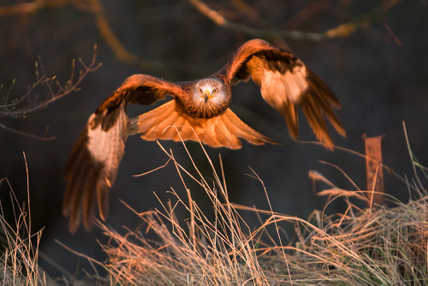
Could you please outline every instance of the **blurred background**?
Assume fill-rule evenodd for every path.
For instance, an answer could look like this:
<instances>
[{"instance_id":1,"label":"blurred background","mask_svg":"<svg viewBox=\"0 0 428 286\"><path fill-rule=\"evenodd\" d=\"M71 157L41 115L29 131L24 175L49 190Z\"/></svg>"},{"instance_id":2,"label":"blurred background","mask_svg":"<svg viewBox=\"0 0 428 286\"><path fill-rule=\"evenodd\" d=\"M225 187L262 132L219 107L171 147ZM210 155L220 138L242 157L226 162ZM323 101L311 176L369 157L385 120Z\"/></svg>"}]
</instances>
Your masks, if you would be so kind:
<instances>
[{"instance_id":1,"label":"blurred background","mask_svg":"<svg viewBox=\"0 0 428 286\"><path fill-rule=\"evenodd\" d=\"M427 1L401 1L397 0L367 1L346 0L286 1L263 0L181 1L45 0L41 1L2 1L0 5L0 140L0 188L1 202L7 215L13 220L12 212L8 210L9 192L11 186L19 201L26 202L27 179L23 151L28 162L32 226L34 231L44 228L40 249L42 254L41 265L55 275L62 275L60 267L79 276L83 268L92 271L85 259L71 253L55 242L60 241L75 250L102 261L105 257L98 243L106 240L96 227L89 233L80 228L76 234L68 233L66 220L61 214L65 164L72 147L89 115L132 73L146 73L173 81L191 80L209 75L223 66L238 46L251 38L258 37L294 52L329 85L344 106L338 114L349 134L345 139L333 134L335 144L360 152L364 150L362 136L383 136L384 163L402 175L411 175L411 167L402 125L405 120L412 148L422 164L427 163L428 126L426 116L428 109L428 35ZM231 201L268 210L268 205L261 183L252 177L250 167L262 178L275 211L307 218L314 209L322 209L326 199L315 195L323 186L314 186L308 176L308 170L317 170L338 186L347 189L355 189L339 171L322 163L324 161L338 166L352 178L360 188L365 189L365 161L357 156L338 150L331 152L315 144L305 144L291 140L282 117L263 101L255 84L234 86L233 110L257 130L279 141L281 145L256 147L245 143L241 150L207 149L217 167L221 153ZM110 211L106 224L123 233L123 225L131 229L141 224L137 217L122 204L121 199L139 212L161 207L153 192L164 201L172 198L168 192L171 188L184 195L185 191L172 164L152 174L137 178L131 176L160 166L167 159L156 143L129 138L116 183L110 194ZM408 198L406 185L390 175L385 173L385 191L404 200ZM188 143L189 148L197 164L210 179L211 170L198 144ZM172 148L178 160L191 170L191 165L180 143L161 142L167 148ZM205 197L197 186L190 184L193 197L210 211ZM314 135L302 119L300 140L314 140ZM73 59L82 58L88 66L83 68L77 60L75 79L69 82ZM228 21L224 25L214 22L206 12L211 10ZM55 76L64 85L62 90L51 82L52 91L44 76ZM131 106L128 113L135 115L149 109L147 107ZM33 112L27 111L63 94L59 99ZM97 47L95 64L90 66L95 43ZM27 94L26 99L14 106L9 105ZM332 213L342 207L339 202L331 207ZM254 225L258 222L251 216L248 221Z\"/></svg>"}]
</instances>

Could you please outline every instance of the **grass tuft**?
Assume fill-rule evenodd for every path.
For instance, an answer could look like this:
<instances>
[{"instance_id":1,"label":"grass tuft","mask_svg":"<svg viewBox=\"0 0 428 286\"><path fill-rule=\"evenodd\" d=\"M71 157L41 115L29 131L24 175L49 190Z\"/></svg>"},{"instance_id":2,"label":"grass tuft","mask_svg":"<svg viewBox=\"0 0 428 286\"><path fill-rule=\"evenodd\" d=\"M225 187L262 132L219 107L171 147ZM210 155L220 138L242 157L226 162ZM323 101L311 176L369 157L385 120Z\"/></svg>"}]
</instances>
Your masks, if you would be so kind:
<instances>
[{"instance_id":1,"label":"grass tuft","mask_svg":"<svg viewBox=\"0 0 428 286\"><path fill-rule=\"evenodd\" d=\"M184 144L193 167L191 171L187 170L176 160L172 151L160 147L174 164L186 192L184 198L171 189L173 200L166 202L159 201L162 207L148 212L138 212L127 206L140 217L146 228L129 230L123 235L101 223L98 224L111 241L103 247L108 256L106 267L110 275L112 284L129 285L428 285L428 220L428 195L419 178L408 186L417 197L405 204L394 200L394 207L375 206L361 209L355 201L366 200L365 191L358 190L352 191L343 190L329 182L332 188L320 194L343 199L347 205L346 212L330 215L323 211L314 211L308 220L277 213L271 210L264 210L233 204L229 200L225 177L220 158L218 171L204 149L206 158L211 166L211 181L202 175ZM194 180L200 188L209 197L215 216L210 219L201 207L196 204L187 185L187 180ZM251 212L262 220L259 227L250 228L240 214L245 211ZM284 243L283 226L290 223L295 229L296 241ZM185 209L187 219L179 220L176 215L179 208ZM312 173L313 178L327 180L318 173ZM147 233L154 234L155 238L149 239Z\"/></svg>"},{"instance_id":2,"label":"grass tuft","mask_svg":"<svg viewBox=\"0 0 428 286\"><path fill-rule=\"evenodd\" d=\"M5 184L9 189L10 199L10 203L14 211L14 220L12 224L6 220L3 205L4 202L0 202L0 243L1 247L0 260L0 285L12 285L16 286L27 285L33 286L38 285L47 285L47 277L45 273L39 269L38 259L39 257L39 247L42 231L32 233L31 228L31 224L30 205L28 189L28 166L26 160L25 153L23 153L27 172L27 206L21 206L14 194L13 189L7 178L0 178L0 185Z\"/></svg>"}]
</instances>

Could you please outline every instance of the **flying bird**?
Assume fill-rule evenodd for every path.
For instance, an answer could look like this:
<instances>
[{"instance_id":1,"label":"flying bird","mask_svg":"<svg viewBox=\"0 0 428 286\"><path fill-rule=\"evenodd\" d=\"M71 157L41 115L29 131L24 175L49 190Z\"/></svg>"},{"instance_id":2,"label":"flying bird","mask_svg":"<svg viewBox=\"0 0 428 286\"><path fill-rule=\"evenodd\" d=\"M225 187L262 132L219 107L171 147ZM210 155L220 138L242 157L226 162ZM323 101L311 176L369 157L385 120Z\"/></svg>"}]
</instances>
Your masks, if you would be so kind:
<instances>
[{"instance_id":1,"label":"flying bird","mask_svg":"<svg viewBox=\"0 0 428 286\"><path fill-rule=\"evenodd\" d=\"M74 233L82 220L87 230L90 229L97 204L101 220L105 220L107 213L109 189L113 186L125 148L125 144L128 136L139 134L143 140L171 140L175 141L186 140L198 141L211 147L223 147L233 149L241 149L243 139L254 145L261 145L274 142L242 121L230 108L232 96L232 85L251 79L259 86L262 98L271 106L283 115L292 138L298 137L298 112L295 108L300 107L317 139L327 147L331 149L334 145L327 129L326 118L340 135L345 136L345 131L333 110L340 108L339 102L325 83L291 52L276 47L261 39L253 39L240 46L230 61L223 68L209 76L198 80L174 83L144 74L135 74L130 76L90 116L85 127L71 153L65 172L66 189L63 201L63 213L70 221L69 230ZM127 104L151 105L168 97L173 99L131 120L126 113Z\"/></svg>"}]
</instances>

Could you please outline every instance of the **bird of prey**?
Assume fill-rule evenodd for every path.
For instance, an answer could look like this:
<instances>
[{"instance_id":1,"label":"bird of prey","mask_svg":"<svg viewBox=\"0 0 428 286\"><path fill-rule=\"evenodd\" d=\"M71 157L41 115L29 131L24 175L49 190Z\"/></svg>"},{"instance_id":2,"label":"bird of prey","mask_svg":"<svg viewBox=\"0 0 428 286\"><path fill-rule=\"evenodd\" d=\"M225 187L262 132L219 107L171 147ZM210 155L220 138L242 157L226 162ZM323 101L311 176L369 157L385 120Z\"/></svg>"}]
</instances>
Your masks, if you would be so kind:
<instances>
[{"instance_id":1,"label":"bird of prey","mask_svg":"<svg viewBox=\"0 0 428 286\"><path fill-rule=\"evenodd\" d=\"M261 39L253 39L240 46L230 61L220 70L205 78L191 81L173 83L145 74L135 74L130 76L90 116L85 127L73 149L68 162L65 175L66 187L63 203L63 214L70 219L69 230L74 233L81 221L88 230L95 216L94 212L97 204L100 218L104 220L107 213L108 193L115 181L120 162L124 153L127 136L139 134L143 140L171 140L175 141L186 140L198 141L211 147L223 147L233 149L241 148L241 138L256 146L274 142L246 124L230 109L233 85L252 79L260 88L261 95L266 102L283 115L292 138L296 138L298 134L298 113L295 107L300 107L317 139L328 148L333 148L333 143L327 129L326 118L340 135L345 136L345 131L333 110L340 108L339 102L325 83L291 52L278 48ZM126 113L127 104L151 105L168 97L173 99L130 120Z\"/></svg>"}]
</instances>

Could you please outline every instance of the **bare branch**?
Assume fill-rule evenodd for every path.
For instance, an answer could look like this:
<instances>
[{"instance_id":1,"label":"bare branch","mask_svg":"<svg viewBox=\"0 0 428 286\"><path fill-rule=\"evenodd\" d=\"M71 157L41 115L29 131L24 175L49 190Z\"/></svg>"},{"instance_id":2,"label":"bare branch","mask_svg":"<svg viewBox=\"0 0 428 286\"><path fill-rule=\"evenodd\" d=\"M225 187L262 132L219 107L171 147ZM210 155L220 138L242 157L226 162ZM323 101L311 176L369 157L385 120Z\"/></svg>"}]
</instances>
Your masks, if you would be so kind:
<instances>
[{"instance_id":1,"label":"bare branch","mask_svg":"<svg viewBox=\"0 0 428 286\"><path fill-rule=\"evenodd\" d=\"M97 27L100 34L106 43L114 53L116 58L120 61L129 64L134 64L139 66L144 69L161 70L165 69L167 67L165 65L157 61L145 60L126 49L119 39L115 34L112 29L105 15L105 10L100 0L88 0L90 8L89 10L95 15Z\"/></svg>"},{"instance_id":2,"label":"bare branch","mask_svg":"<svg viewBox=\"0 0 428 286\"><path fill-rule=\"evenodd\" d=\"M200 13L204 15L210 19L216 24L221 27L228 28L240 32L244 33L251 36L260 37L268 37L268 38L280 36L286 38L306 40L318 41L322 40L325 36L319 33L306 33L298 31L267 30L259 29L252 28L242 24L229 21L218 12L212 9L206 4L199 0L188 0Z\"/></svg>"},{"instance_id":3,"label":"bare branch","mask_svg":"<svg viewBox=\"0 0 428 286\"><path fill-rule=\"evenodd\" d=\"M12 90L16 81L12 81L11 87L0 86L0 99L4 102L0 104L0 117L24 117L29 114L40 110L71 93L79 90L79 87L84 78L91 72L95 71L102 65L96 61L96 45L94 48L92 58L89 64L85 64L83 60L79 58L78 62L80 66L77 65L75 60L72 61L70 77L64 84L57 80L55 75L49 77L37 61L35 64L35 71L36 81L28 88L26 93L19 97L11 98ZM34 139L44 141L54 140L56 137L48 136L41 136L12 128L0 123L0 129ZM37 97L41 94L34 92L39 88L44 88L47 90L45 98L41 100ZM4 96L1 92L5 90Z\"/></svg>"},{"instance_id":4,"label":"bare branch","mask_svg":"<svg viewBox=\"0 0 428 286\"><path fill-rule=\"evenodd\" d=\"M0 124L0 128L8 132L10 132L16 134L33 139L41 141L49 141L54 140L57 138L53 136L42 136L26 132L15 129L7 126L1 123Z\"/></svg>"},{"instance_id":5,"label":"bare branch","mask_svg":"<svg viewBox=\"0 0 428 286\"><path fill-rule=\"evenodd\" d=\"M247 35L255 37L259 37L270 38L279 36L288 39L294 39L315 41L319 41L326 37L324 34L316 33L308 33L297 31L270 30L258 29L246 26L246 25L229 21L218 12L212 9L206 4L199 0L189 0L189 3L196 8L199 12L207 17L219 26L247 34Z\"/></svg>"},{"instance_id":6,"label":"bare branch","mask_svg":"<svg viewBox=\"0 0 428 286\"><path fill-rule=\"evenodd\" d=\"M41 9L46 8L55 8L62 7L70 3L82 1L80 0L33 0L35 1L24 3L14 4L10 5L0 6L0 16L12 16L22 14L31 14L36 12Z\"/></svg>"},{"instance_id":7,"label":"bare branch","mask_svg":"<svg viewBox=\"0 0 428 286\"><path fill-rule=\"evenodd\" d=\"M35 1L27 3L22 3L10 5L8 5L0 7L0 16L11 16L21 14L28 14L36 12L40 7L40 2L42 1Z\"/></svg>"},{"instance_id":8,"label":"bare branch","mask_svg":"<svg viewBox=\"0 0 428 286\"><path fill-rule=\"evenodd\" d=\"M0 16L11 16L23 14L33 14L44 8L61 8L70 5L79 10L91 13L95 15L97 28L101 36L113 52L118 60L127 64L137 65L144 69L161 70L165 69L165 65L156 61L145 60L126 49L119 39L113 31L105 15L104 8L100 0L34 0L33 2L10 5L0 6ZM181 71L186 68L179 65L173 65L178 67Z\"/></svg>"},{"instance_id":9,"label":"bare branch","mask_svg":"<svg viewBox=\"0 0 428 286\"><path fill-rule=\"evenodd\" d=\"M349 22L345 23L333 28L328 30L324 33L328 38L332 38L347 37L353 33L359 30L365 29L374 23L385 17L387 10L388 10L400 2L396 0L389 5L386 5L382 7L377 8L368 13L361 16Z\"/></svg>"},{"instance_id":10,"label":"bare branch","mask_svg":"<svg viewBox=\"0 0 428 286\"><path fill-rule=\"evenodd\" d=\"M259 29L253 28L240 23L236 23L228 20L218 12L209 7L209 6L200 0L188 0L190 4L196 8L199 12L214 22L218 26L246 34L250 36L257 37L271 38L276 37L281 37L285 39L299 40L312 41L316 42L327 39L343 37L346 37L358 30L366 27L379 19L384 17L386 12L400 2L400 0L391 1L379 8L375 9L367 14L359 17L355 20L345 23L321 33L316 33L304 32L296 30L286 31L287 30Z\"/></svg>"},{"instance_id":11,"label":"bare branch","mask_svg":"<svg viewBox=\"0 0 428 286\"><path fill-rule=\"evenodd\" d=\"M129 52L122 44L115 34L113 32L105 16L104 8L99 0L90 0L91 9L92 13L94 13L96 17L97 28L107 44L112 50L115 54L116 57L120 60L128 63L132 63L136 61L138 57Z\"/></svg>"},{"instance_id":12,"label":"bare branch","mask_svg":"<svg viewBox=\"0 0 428 286\"><path fill-rule=\"evenodd\" d=\"M96 46L94 46L94 50L92 58L88 66L79 58L80 69L78 72L78 77L74 79L77 67L74 59L72 62L72 69L70 77L64 84L57 80L55 75L51 76L46 75L44 71L40 72L41 68L37 62L35 65L36 82L30 86L25 94L11 102L0 105L0 116L15 117L22 117L28 114L39 110L75 91L78 91L80 85L83 80L89 73L97 70L101 65L101 63L97 63L96 58ZM47 89L47 94L48 98L25 107L28 99L34 100L34 92L38 87L43 87Z\"/></svg>"},{"instance_id":13,"label":"bare branch","mask_svg":"<svg viewBox=\"0 0 428 286\"><path fill-rule=\"evenodd\" d=\"M250 4L248 4L243 0L232 0L231 3L235 8L237 11L238 9L240 13L244 13L247 17L253 21L262 22L263 22L263 20L260 16L257 9L253 8Z\"/></svg>"}]
</instances>

